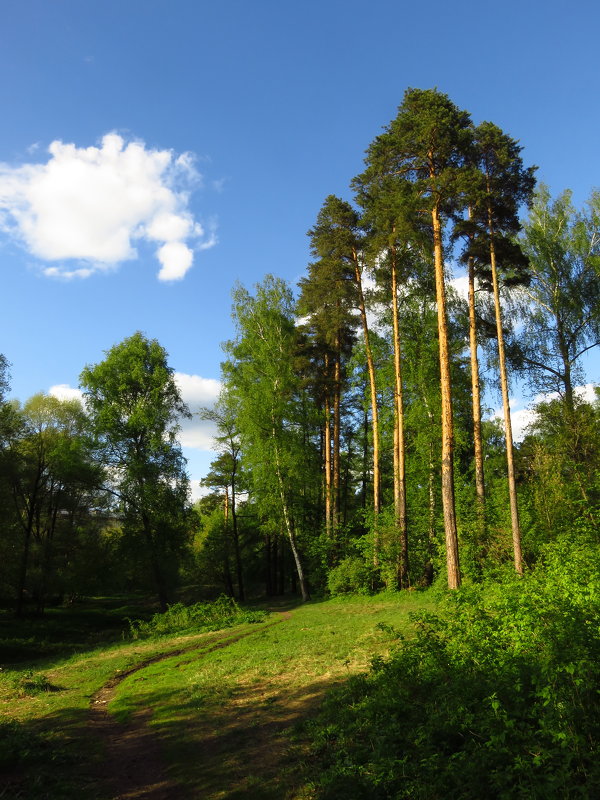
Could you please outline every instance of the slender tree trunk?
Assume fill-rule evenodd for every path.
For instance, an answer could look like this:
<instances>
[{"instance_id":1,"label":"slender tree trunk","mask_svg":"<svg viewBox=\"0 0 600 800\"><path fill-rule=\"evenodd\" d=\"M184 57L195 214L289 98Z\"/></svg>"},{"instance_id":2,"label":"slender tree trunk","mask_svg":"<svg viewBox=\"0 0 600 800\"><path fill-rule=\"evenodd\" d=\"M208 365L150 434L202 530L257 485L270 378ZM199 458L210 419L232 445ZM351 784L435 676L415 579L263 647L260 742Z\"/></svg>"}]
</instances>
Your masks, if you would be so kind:
<instances>
[{"instance_id":1,"label":"slender tree trunk","mask_svg":"<svg viewBox=\"0 0 600 800\"><path fill-rule=\"evenodd\" d=\"M278 595L285 595L286 560L285 555L285 541L279 538L276 542L276 569L278 569L277 579Z\"/></svg>"},{"instance_id":2,"label":"slender tree trunk","mask_svg":"<svg viewBox=\"0 0 600 800\"><path fill-rule=\"evenodd\" d=\"M574 413L575 403L574 389L572 379L572 375L571 360L569 356L569 351L563 326L559 318L557 326L558 347L563 365L563 371L562 380L564 388L565 406L571 418L570 422L572 423Z\"/></svg>"},{"instance_id":3,"label":"slender tree trunk","mask_svg":"<svg viewBox=\"0 0 600 800\"><path fill-rule=\"evenodd\" d=\"M332 536L332 515L331 502L332 498L331 481L332 474L331 465L331 432L330 421L331 415L329 389L328 386L329 381L326 379L324 410L325 414L324 429L324 483L325 505L325 523L327 540L331 540ZM325 373L328 379L329 373L329 357L326 353L325 360Z\"/></svg>"},{"instance_id":4,"label":"slender tree trunk","mask_svg":"<svg viewBox=\"0 0 600 800\"><path fill-rule=\"evenodd\" d=\"M333 533L334 539L337 539L337 533L340 523L340 497L341 481L340 456L341 424L341 351L339 330L336 334L335 349L334 374L334 396L333 419L333 507L332 511L333 523Z\"/></svg>"},{"instance_id":5,"label":"slender tree trunk","mask_svg":"<svg viewBox=\"0 0 600 800\"><path fill-rule=\"evenodd\" d=\"M369 443L368 443L369 427L368 412L365 406L363 410L363 419L362 423L363 433L362 460L362 475L361 504L364 511L367 506L368 473L369 471Z\"/></svg>"},{"instance_id":6,"label":"slender tree trunk","mask_svg":"<svg viewBox=\"0 0 600 800\"><path fill-rule=\"evenodd\" d=\"M37 604L37 613L44 614L49 584L51 585L51 577L53 557L53 543L58 514L58 506L50 504L48 509L50 520L49 524L39 534L40 544L43 540L44 545L41 556L41 571ZM51 496L54 492L54 488L51 488Z\"/></svg>"},{"instance_id":7,"label":"slender tree trunk","mask_svg":"<svg viewBox=\"0 0 600 800\"><path fill-rule=\"evenodd\" d=\"M225 532L223 558L223 577L228 596L234 598L235 595L229 557L228 535L229 519L229 499L228 488L226 485L223 503L224 513L224 520Z\"/></svg>"},{"instance_id":8,"label":"slender tree trunk","mask_svg":"<svg viewBox=\"0 0 600 800\"><path fill-rule=\"evenodd\" d=\"M272 559L272 553L271 538L269 534L265 534L265 540L264 544L265 550L265 588L267 597L271 597L274 593L272 572L273 574Z\"/></svg>"},{"instance_id":9,"label":"slender tree trunk","mask_svg":"<svg viewBox=\"0 0 600 800\"><path fill-rule=\"evenodd\" d=\"M17 589L17 596L15 612L17 617L22 616L25 597L25 592L29 562L29 554L31 541L35 518L35 510L43 466L38 465L38 467L31 494L28 505L25 494L20 492L16 485L13 489L13 495L19 516L22 522L22 514L19 508L17 497L18 494L22 494L23 504L27 510L25 522L22 523L25 534L21 559Z\"/></svg>"},{"instance_id":10,"label":"slender tree trunk","mask_svg":"<svg viewBox=\"0 0 600 800\"><path fill-rule=\"evenodd\" d=\"M341 508L342 524L344 527L347 523L348 513L348 499L350 480L350 465L354 456L352 448L353 440L352 432L350 431L347 438L347 443L346 447L347 451L347 455L345 462L343 475L342 510Z\"/></svg>"},{"instance_id":11,"label":"slender tree trunk","mask_svg":"<svg viewBox=\"0 0 600 800\"><path fill-rule=\"evenodd\" d=\"M21 559L17 592L17 599L15 613L17 617L22 616L25 596L25 591L29 558L30 542L31 542L32 520L30 525L28 519L28 523L25 527L25 536L23 549Z\"/></svg>"},{"instance_id":12,"label":"slender tree trunk","mask_svg":"<svg viewBox=\"0 0 600 800\"><path fill-rule=\"evenodd\" d=\"M498 347L499 363L504 418L509 496L515 570L519 574L523 574L521 541L514 464L514 449L509 398L504 341L502 327L502 318L500 302L500 294L494 240L494 230L491 210L488 206L488 225L490 241L490 260L492 275Z\"/></svg>"},{"instance_id":13,"label":"slender tree trunk","mask_svg":"<svg viewBox=\"0 0 600 800\"><path fill-rule=\"evenodd\" d=\"M245 593L239 535L237 521L235 484L236 482L236 471L234 466L232 471L231 482L231 506L232 528L234 548L234 553L236 565L236 571L238 587L238 594L240 602L245 602Z\"/></svg>"},{"instance_id":14,"label":"slender tree trunk","mask_svg":"<svg viewBox=\"0 0 600 800\"><path fill-rule=\"evenodd\" d=\"M481 546L485 538L485 488L481 413L480 378L477 348L477 336L475 294L475 270L474 259L470 257L468 263L468 291L469 325L470 358L471 374L472 404L474 448L476 494L477 502L478 533Z\"/></svg>"},{"instance_id":15,"label":"slender tree trunk","mask_svg":"<svg viewBox=\"0 0 600 800\"><path fill-rule=\"evenodd\" d=\"M425 389L421 384L422 400L427 414L431 436L429 443L428 472L428 520L427 553L428 559L424 571L425 584L428 586L432 584L434 575L433 561L436 533L435 526L436 508L435 485L437 473L434 456L434 446L433 433L435 429L435 423L434 414L429 403Z\"/></svg>"},{"instance_id":16,"label":"slender tree trunk","mask_svg":"<svg viewBox=\"0 0 600 800\"><path fill-rule=\"evenodd\" d=\"M353 250L353 258L355 277L358 293L358 302L362 325L370 389L371 416L372 424L373 452L373 503L374 525L374 565L378 567L379 557L379 550L378 517L381 505L380 496L380 484L379 421L376 376L370 338L362 280L362 276L357 251Z\"/></svg>"},{"instance_id":17,"label":"slender tree trunk","mask_svg":"<svg viewBox=\"0 0 600 800\"><path fill-rule=\"evenodd\" d=\"M454 481L453 468L454 442L450 364L446 304L446 298L441 223L438 204L434 203L432 210L432 220L438 329L442 418L442 462L441 466L442 486L442 501L444 517L448 587L452 589L458 588L461 582L460 573L457 528L455 508Z\"/></svg>"},{"instance_id":18,"label":"slender tree trunk","mask_svg":"<svg viewBox=\"0 0 600 800\"><path fill-rule=\"evenodd\" d=\"M428 480L428 537L427 541L428 559L425 569L425 579L426 585L430 586L433 582L434 573L433 562L433 558L435 539L435 521L436 509L435 486L436 471L434 461L434 447L433 442L430 442L429 449Z\"/></svg>"},{"instance_id":19,"label":"slender tree trunk","mask_svg":"<svg viewBox=\"0 0 600 800\"><path fill-rule=\"evenodd\" d=\"M279 487L279 491L283 517L290 545L294 559L303 601L311 600L301 561L296 544L295 535L293 528L285 494L285 489L281 470L278 447L275 441L276 432L274 427L273 435L275 462L275 469Z\"/></svg>"},{"instance_id":20,"label":"slender tree trunk","mask_svg":"<svg viewBox=\"0 0 600 800\"><path fill-rule=\"evenodd\" d=\"M155 583L160 611L164 613L167 609L168 605L168 595L165 577L163 571L155 546L150 521L146 513L142 513L141 516L143 529Z\"/></svg>"},{"instance_id":21,"label":"slender tree trunk","mask_svg":"<svg viewBox=\"0 0 600 800\"><path fill-rule=\"evenodd\" d=\"M390 248L391 262L391 281L394 369L394 419L395 423L394 434L394 501L396 524L399 540L398 584L402 589L409 586L408 541L406 495L406 467L404 425L404 414L401 353L398 306L398 293L397 266L395 248Z\"/></svg>"}]
</instances>

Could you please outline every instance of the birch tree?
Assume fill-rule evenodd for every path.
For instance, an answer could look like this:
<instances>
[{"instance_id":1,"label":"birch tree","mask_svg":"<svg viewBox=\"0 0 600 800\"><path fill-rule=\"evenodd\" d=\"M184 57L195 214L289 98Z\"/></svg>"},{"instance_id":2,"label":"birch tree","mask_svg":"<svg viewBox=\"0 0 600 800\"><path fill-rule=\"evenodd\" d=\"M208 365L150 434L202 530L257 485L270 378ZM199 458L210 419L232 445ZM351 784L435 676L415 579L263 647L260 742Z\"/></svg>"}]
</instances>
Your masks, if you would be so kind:
<instances>
[{"instance_id":1,"label":"birch tree","mask_svg":"<svg viewBox=\"0 0 600 800\"><path fill-rule=\"evenodd\" d=\"M233 293L233 317L237 333L236 339L225 345L229 358L224 365L224 379L236 408L242 450L251 480L253 498L261 508L281 521L292 552L303 601L310 599L308 584L298 543L295 502L297 486L302 482L307 450L302 432L298 393L300 380L293 366L297 336L294 321L294 306L292 294L284 281L268 275L252 295L242 286L237 286Z\"/></svg>"}]
</instances>

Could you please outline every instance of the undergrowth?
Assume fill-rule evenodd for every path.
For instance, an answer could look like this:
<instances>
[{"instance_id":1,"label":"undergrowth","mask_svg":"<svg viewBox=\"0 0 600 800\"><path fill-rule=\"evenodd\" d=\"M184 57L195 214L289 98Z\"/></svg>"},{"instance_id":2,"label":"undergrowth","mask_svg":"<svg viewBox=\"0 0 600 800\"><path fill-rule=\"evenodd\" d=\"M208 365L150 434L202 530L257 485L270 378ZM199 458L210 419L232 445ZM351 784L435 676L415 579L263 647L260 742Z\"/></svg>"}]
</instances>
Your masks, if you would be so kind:
<instances>
[{"instance_id":1,"label":"undergrowth","mask_svg":"<svg viewBox=\"0 0 600 800\"><path fill-rule=\"evenodd\" d=\"M131 638L137 639L168 635L190 631L212 631L245 623L259 623L264 621L269 612L259 610L250 610L242 609L232 597L221 596L216 601L186 605L179 603L169 606L166 612L154 614L149 621L128 619Z\"/></svg>"},{"instance_id":2,"label":"undergrowth","mask_svg":"<svg viewBox=\"0 0 600 800\"><path fill-rule=\"evenodd\" d=\"M501 798L587 798L600 796L600 569L600 547L589 539L574 546L565 542L554 545L544 564L524 578L510 578L499 584L462 589L448 597L440 613L414 614L414 636L402 639L389 659L375 658L369 674L352 679L328 700L319 719L309 725L313 749L321 768L314 795L322 800L413 798L417 800Z\"/></svg>"}]
</instances>

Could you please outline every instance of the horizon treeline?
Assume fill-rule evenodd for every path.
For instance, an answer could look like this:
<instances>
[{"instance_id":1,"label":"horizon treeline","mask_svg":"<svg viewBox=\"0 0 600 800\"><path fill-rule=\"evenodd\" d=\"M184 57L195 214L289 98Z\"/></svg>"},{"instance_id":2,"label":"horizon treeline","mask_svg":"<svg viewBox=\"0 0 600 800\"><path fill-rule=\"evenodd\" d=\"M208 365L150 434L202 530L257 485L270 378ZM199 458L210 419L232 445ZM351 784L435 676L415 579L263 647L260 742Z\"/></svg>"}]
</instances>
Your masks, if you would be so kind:
<instances>
[{"instance_id":1,"label":"horizon treeline","mask_svg":"<svg viewBox=\"0 0 600 800\"><path fill-rule=\"evenodd\" d=\"M163 347L138 332L107 352L106 360L83 371L81 381L87 406L37 395L20 408L5 401L9 366L3 361L1 500L3 509L1 594L21 612L30 598L41 611L47 600L107 591L154 590L162 609L174 598L177 586L191 597L214 596L223 591L242 600L261 594L364 591L426 587L439 577L452 589L511 569L520 574L535 563L542 546L580 525L597 532L600 464L600 402L587 403L576 389L585 379L581 356L600 343L600 195L593 193L583 210L574 209L568 190L553 199L545 186L535 187L535 167L523 165L519 143L489 121L475 126L469 114L437 90L409 89L396 116L367 149L363 172L351 181L352 198L326 197L309 233L311 260L297 290L271 274L250 291L240 284L233 289L234 338L224 344L221 396L202 416L216 424L218 456L202 484L211 491L191 508L184 460L176 440L177 422L186 413ZM511 380L544 397L524 439L515 445L510 412ZM502 398L503 422L486 418L483 398L495 392ZM449 278L456 263L466 271L467 299L456 293Z\"/></svg>"}]
</instances>

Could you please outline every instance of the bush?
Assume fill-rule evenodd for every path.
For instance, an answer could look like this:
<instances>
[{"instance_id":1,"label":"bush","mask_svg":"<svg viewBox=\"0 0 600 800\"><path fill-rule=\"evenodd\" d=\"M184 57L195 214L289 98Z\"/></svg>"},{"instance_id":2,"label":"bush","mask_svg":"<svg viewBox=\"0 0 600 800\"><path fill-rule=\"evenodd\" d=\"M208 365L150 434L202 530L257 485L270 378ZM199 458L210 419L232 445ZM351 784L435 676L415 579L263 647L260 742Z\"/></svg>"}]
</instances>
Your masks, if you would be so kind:
<instances>
[{"instance_id":1,"label":"bush","mask_svg":"<svg viewBox=\"0 0 600 800\"><path fill-rule=\"evenodd\" d=\"M442 613L416 615L413 639L403 641L388 660L375 659L370 674L355 679L329 700L320 719L312 725L314 747L324 766L318 798L347 798L349 786L353 798L416 798L426 800L441 798L588 798L600 793L600 747L598 721L600 710L600 547L588 540L575 547L560 541L537 571L523 579L511 578L501 584L460 590L448 597Z\"/></svg>"},{"instance_id":2,"label":"bush","mask_svg":"<svg viewBox=\"0 0 600 800\"><path fill-rule=\"evenodd\" d=\"M172 605L163 613L157 613L149 621L133 620L128 620L129 624L131 637L135 639L166 635L187 631L216 630L244 623L254 623L263 622L268 612L244 610L240 607L233 598L222 596L213 602L201 603L186 606L180 603Z\"/></svg>"},{"instance_id":3,"label":"bush","mask_svg":"<svg viewBox=\"0 0 600 800\"><path fill-rule=\"evenodd\" d=\"M372 591L374 578L373 569L367 566L362 558L352 556L344 559L335 567L329 571L327 582L327 588L332 596L351 593L369 594Z\"/></svg>"},{"instance_id":4,"label":"bush","mask_svg":"<svg viewBox=\"0 0 600 800\"><path fill-rule=\"evenodd\" d=\"M21 696L30 695L35 695L40 693L58 691L58 687L54 686L44 674L28 670L17 678L15 682L15 687Z\"/></svg>"}]
</instances>

